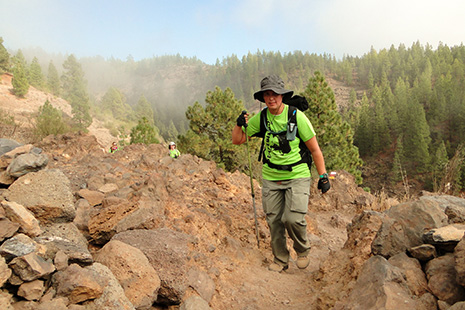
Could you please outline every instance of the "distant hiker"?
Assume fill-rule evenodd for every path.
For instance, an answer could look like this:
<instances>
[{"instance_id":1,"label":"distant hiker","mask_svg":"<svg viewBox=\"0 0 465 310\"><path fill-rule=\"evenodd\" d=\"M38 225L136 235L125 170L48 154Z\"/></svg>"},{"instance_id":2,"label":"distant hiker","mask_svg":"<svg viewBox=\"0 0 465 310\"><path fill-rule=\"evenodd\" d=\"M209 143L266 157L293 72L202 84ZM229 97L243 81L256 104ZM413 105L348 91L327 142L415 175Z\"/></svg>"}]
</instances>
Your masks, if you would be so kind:
<instances>
[{"instance_id":1,"label":"distant hiker","mask_svg":"<svg viewBox=\"0 0 465 310\"><path fill-rule=\"evenodd\" d=\"M169 145L169 153L170 157L174 158L178 158L180 156L180 152L179 151L176 147L176 146L175 142L170 142Z\"/></svg>"},{"instance_id":2,"label":"distant hiker","mask_svg":"<svg viewBox=\"0 0 465 310\"><path fill-rule=\"evenodd\" d=\"M116 142L113 142L109 150L109 153L113 153L117 151L118 150L118 146L117 146Z\"/></svg>"},{"instance_id":3,"label":"distant hiker","mask_svg":"<svg viewBox=\"0 0 465 310\"><path fill-rule=\"evenodd\" d=\"M270 270L280 272L288 268L289 260L289 251L286 244L286 230L293 242L293 247L298 255L296 263L298 268L303 269L309 265L309 257L310 245L307 236L307 224L305 218L307 212L311 181L310 166L312 156L319 175L318 188L324 193L331 189L325 166L324 158L317 141L315 132L309 120L302 111L283 103L291 99L293 91L285 89L283 80L278 75L271 75L261 80L261 89L254 94L254 98L266 104L265 108L259 113L248 119L248 114L243 113L237 118L237 123L232 132L232 143L238 145L246 142L245 129L248 136L262 136L264 140L263 163L262 174L263 178L262 195L263 208L270 231L274 262L269 266Z\"/></svg>"}]
</instances>

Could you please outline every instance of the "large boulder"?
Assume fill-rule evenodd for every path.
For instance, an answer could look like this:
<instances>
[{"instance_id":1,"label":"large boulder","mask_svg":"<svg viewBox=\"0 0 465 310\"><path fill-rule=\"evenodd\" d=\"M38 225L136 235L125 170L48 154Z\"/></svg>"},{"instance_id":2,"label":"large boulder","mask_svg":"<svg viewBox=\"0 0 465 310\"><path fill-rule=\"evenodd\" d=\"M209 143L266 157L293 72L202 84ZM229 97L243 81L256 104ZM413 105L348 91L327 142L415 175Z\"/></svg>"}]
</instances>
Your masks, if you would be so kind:
<instances>
[{"instance_id":1,"label":"large boulder","mask_svg":"<svg viewBox=\"0 0 465 310\"><path fill-rule=\"evenodd\" d=\"M454 251L455 264L455 268L457 273L457 281L460 285L465 286L465 238L463 237L462 236L462 240L459 242Z\"/></svg>"},{"instance_id":2,"label":"large boulder","mask_svg":"<svg viewBox=\"0 0 465 310\"><path fill-rule=\"evenodd\" d=\"M49 159L47 155L43 153L29 153L20 155L13 160L6 170L7 174L15 178L17 178L31 172L35 172L40 170L47 166Z\"/></svg>"},{"instance_id":3,"label":"large boulder","mask_svg":"<svg viewBox=\"0 0 465 310\"><path fill-rule=\"evenodd\" d=\"M192 240L192 236L165 228L154 230L134 230L122 232L114 236L111 240L119 240L141 250L145 255L159 276L161 281L161 287L158 293L157 303L171 305L176 304L180 304L188 286L188 276L189 250L188 245Z\"/></svg>"},{"instance_id":4,"label":"large boulder","mask_svg":"<svg viewBox=\"0 0 465 310\"><path fill-rule=\"evenodd\" d=\"M118 280L124 290L125 294L134 306L138 309L148 309L156 301L160 284L160 279L152 266L142 251L121 241L116 240L112 240L105 245L95 256L96 261L108 267Z\"/></svg>"},{"instance_id":5,"label":"large boulder","mask_svg":"<svg viewBox=\"0 0 465 310\"><path fill-rule=\"evenodd\" d=\"M94 278L96 278L103 286L103 290L102 294L91 302L86 303L86 309L107 309L130 310L135 310L135 308L126 296L123 289L116 278L108 267L99 263L95 263L90 266L86 267L85 269L91 272Z\"/></svg>"},{"instance_id":6,"label":"large boulder","mask_svg":"<svg viewBox=\"0 0 465 310\"><path fill-rule=\"evenodd\" d=\"M400 253L396 255L389 258L388 262L394 266L399 268L403 271L405 279L410 290L415 296L421 296L428 292L428 287L426 277L422 270L422 267L419 261L415 258L409 257L404 253Z\"/></svg>"},{"instance_id":7,"label":"large boulder","mask_svg":"<svg viewBox=\"0 0 465 310\"><path fill-rule=\"evenodd\" d=\"M465 290L457 281L457 272L455 268L455 259L453 253L447 253L447 254L429 261L425 267L425 271L428 281L428 286L431 292L441 301L447 302L448 304L452 305L457 302L465 300Z\"/></svg>"},{"instance_id":8,"label":"large boulder","mask_svg":"<svg viewBox=\"0 0 465 310\"><path fill-rule=\"evenodd\" d=\"M62 171L54 169L44 170L29 173L19 178L3 194L4 198L9 201L13 201L20 204L30 210L40 222L42 224L54 222L72 222L75 216L75 210L73 196L70 187L69 179L64 175Z\"/></svg>"},{"instance_id":9,"label":"large boulder","mask_svg":"<svg viewBox=\"0 0 465 310\"><path fill-rule=\"evenodd\" d=\"M56 272L53 276L53 280L55 284L57 295L67 297L71 303L80 303L89 300L93 300L103 295L104 287L106 283L91 271L87 269L83 268L76 264L72 264L67 268L61 271Z\"/></svg>"},{"instance_id":10,"label":"large boulder","mask_svg":"<svg viewBox=\"0 0 465 310\"><path fill-rule=\"evenodd\" d=\"M138 205L128 200L115 197L109 197L104 199L101 206L93 210L90 215L90 219L88 225L89 233L94 242L98 244L106 244L117 232L116 228L119 222L138 209Z\"/></svg>"},{"instance_id":11,"label":"large boulder","mask_svg":"<svg viewBox=\"0 0 465 310\"><path fill-rule=\"evenodd\" d=\"M58 223L56 224L52 224L45 226L42 234L34 239L37 243L46 246L46 251L45 256L50 259L55 259L57 253L61 252L66 255L67 258L70 263L76 263L80 265L90 265L93 261L92 256L88 249L88 243L84 236L79 231L77 227L72 223Z\"/></svg>"},{"instance_id":12,"label":"large boulder","mask_svg":"<svg viewBox=\"0 0 465 310\"><path fill-rule=\"evenodd\" d=\"M401 224L405 235L405 244L406 248L414 247L423 244L423 234L425 229L431 229L441 227L447 224L448 219L444 212L444 210L436 200L432 199L420 199L415 201L407 202L394 206L385 212L386 215L395 220ZM402 251L403 249L398 250Z\"/></svg>"},{"instance_id":13,"label":"large boulder","mask_svg":"<svg viewBox=\"0 0 465 310\"><path fill-rule=\"evenodd\" d=\"M364 309L368 310L387 309L415 309L417 305L410 291L401 269L392 265L383 256L372 256L366 263L361 271L360 275L354 288L350 294L344 309Z\"/></svg>"}]
</instances>

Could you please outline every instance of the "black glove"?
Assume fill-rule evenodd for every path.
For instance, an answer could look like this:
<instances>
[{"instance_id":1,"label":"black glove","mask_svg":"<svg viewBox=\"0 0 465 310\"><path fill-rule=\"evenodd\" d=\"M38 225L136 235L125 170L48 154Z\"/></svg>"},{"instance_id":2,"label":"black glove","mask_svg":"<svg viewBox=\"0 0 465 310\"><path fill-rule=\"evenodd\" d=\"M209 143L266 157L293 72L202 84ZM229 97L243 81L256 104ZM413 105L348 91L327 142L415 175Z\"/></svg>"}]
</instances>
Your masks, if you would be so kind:
<instances>
[{"instance_id":1,"label":"black glove","mask_svg":"<svg viewBox=\"0 0 465 310\"><path fill-rule=\"evenodd\" d=\"M245 116L247 113L246 111L242 111L241 115L238 117L236 122L237 124L237 126L242 127L242 126L247 127L247 123L245 117Z\"/></svg>"},{"instance_id":2,"label":"black glove","mask_svg":"<svg viewBox=\"0 0 465 310\"><path fill-rule=\"evenodd\" d=\"M324 174L324 176L320 178L318 182L318 187L316 188L320 189L323 194L327 192L330 188L330 183L327 174Z\"/></svg>"}]
</instances>

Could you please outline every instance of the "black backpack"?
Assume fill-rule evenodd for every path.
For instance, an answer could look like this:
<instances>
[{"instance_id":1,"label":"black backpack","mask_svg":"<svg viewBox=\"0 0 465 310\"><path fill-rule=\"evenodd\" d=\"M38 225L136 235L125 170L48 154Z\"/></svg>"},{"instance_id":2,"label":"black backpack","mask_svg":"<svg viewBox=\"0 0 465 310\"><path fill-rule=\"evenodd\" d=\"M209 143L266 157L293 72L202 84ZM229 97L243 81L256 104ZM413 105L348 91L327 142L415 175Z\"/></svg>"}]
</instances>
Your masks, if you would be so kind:
<instances>
[{"instance_id":1,"label":"black backpack","mask_svg":"<svg viewBox=\"0 0 465 310\"><path fill-rule=\"evenodd\" d=\"M267 131L274 136L280 136L279 139L285 139L289 141L293 141L298 133L298 127L296 119L297 109L304 111L308 109L308 103L305 97L295 95L284 103L289 106L287 128L280 132L272 132L267 126L267 106L260 113L260 131L252 136L257 137L263 137L258 160L259 161L263 160L264 165L266 163L270 167L279 170L292 171L292 167L303 163L307 163L310 170L312 162L311 154L304 142L301 139L299 144L301 159L294 163L287 165L279 165L272 163L263 155L264 147L264 138Z\"/></svg>"}]
</instances>

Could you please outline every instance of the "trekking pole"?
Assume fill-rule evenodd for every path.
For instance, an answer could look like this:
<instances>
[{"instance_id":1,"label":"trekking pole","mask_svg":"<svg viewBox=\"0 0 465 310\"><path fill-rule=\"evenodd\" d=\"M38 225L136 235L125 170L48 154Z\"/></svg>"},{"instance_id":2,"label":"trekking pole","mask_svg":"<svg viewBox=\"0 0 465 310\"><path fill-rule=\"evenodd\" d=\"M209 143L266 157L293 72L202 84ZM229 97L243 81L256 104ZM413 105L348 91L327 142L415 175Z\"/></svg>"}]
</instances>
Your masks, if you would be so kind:
<instances>
[{"instance_id":1,"label":"trekking pole","mask_svg":"<svg viewBox=\"0 0 465 310\"><path fill-rule=\"evenodd\" d=\"M255 198L253 182L253 177L251 161L249 145L249 140L247 132L247 128L248 124L246 123L245 122L244 129L245 127L246 143L248 158L250 176L251 188L251 193L253 204L254 218L255 224L255 228L257 243L257 247L259 247L259 237L258 228L257 215L255 203ZM247 114L247 111L242 111L243 115Z\"/></svg>"}]
</instances>

